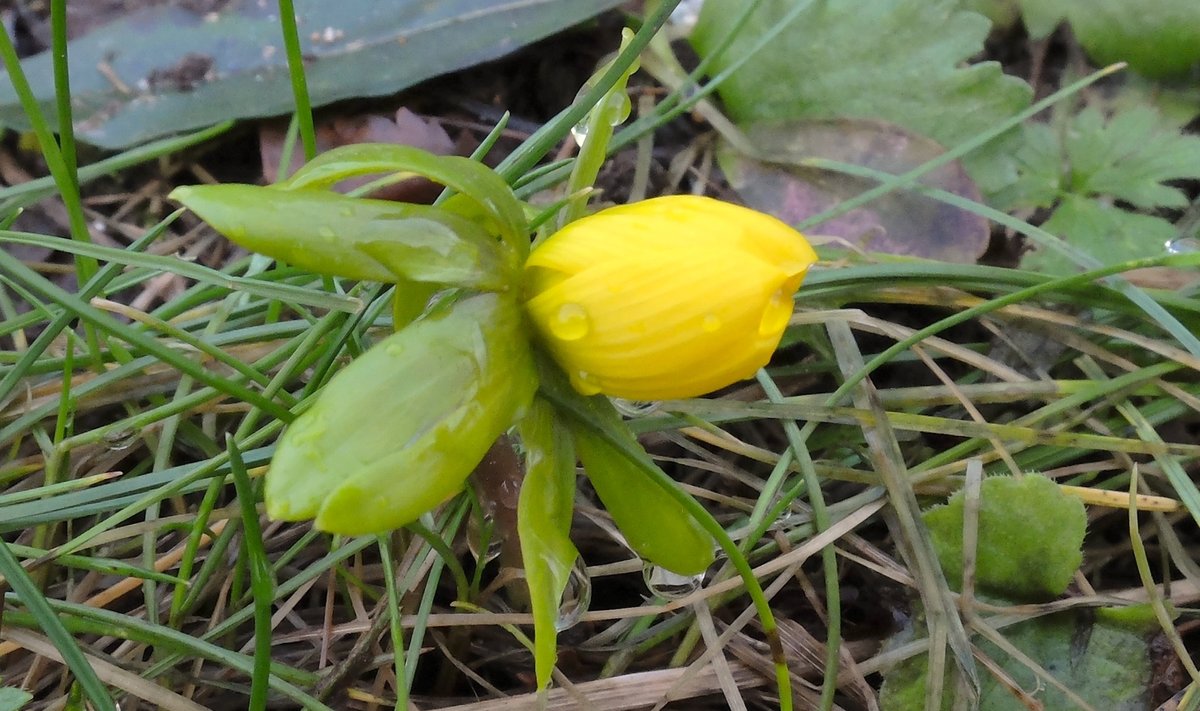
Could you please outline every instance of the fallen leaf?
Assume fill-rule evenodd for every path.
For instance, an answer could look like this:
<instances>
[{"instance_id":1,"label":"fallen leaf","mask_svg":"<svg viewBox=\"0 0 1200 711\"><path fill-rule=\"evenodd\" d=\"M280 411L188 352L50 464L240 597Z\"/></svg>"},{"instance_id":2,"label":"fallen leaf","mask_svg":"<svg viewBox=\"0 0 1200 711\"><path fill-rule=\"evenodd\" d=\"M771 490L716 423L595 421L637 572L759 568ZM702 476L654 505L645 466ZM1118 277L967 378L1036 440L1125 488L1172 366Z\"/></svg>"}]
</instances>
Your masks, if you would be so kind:
<instances>
[{"instance_id":1,"label":"fallen leaf","mask_svg":"<svg viewBox=\"0 0 1200 711\"><path fill-rule=\"evenodd\" d=\"M877 181L805 165L813 159L823 159L870 168L890 174L902 174L944 153L943 148L933 141L887 122L845 119L754 123L744 132L758 152L754 158L743 156L725 143L717 155L730 183L748 204L794 225L877 186ZM910 191L899 190L807 230L814 235L836 237L858 249L961 263L974 263L987 249L989 238L988 222L982 217ZM980 202L980 192L959 163L952 162L926 175L920 182Z\"/></svg>"}]
</instances>

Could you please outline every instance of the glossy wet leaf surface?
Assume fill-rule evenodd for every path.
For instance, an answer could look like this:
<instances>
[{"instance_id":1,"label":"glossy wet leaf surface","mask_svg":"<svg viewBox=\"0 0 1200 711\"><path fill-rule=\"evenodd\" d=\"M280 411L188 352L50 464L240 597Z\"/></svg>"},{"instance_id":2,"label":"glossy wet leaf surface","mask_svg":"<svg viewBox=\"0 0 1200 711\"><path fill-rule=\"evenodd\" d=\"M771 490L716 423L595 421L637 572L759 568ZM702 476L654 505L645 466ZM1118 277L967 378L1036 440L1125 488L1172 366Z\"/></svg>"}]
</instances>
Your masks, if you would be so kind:
<instances>
[{"instance_id":1,"label":"glossy wet leaf surface","mask_svg":"<svg viewBox=\"0 0 1200 711\"><path fill-rule=\"evenodd\" d=\"M208 126L232 118L262 117L289 113L294 103L275 2L235 1L211 4L213 12L192 11L185 2L150 6L103 26L71 42L69 50L78 139L104 148L122 148L160 136ZM392 94L425 79L496 58L619 4L613 0L464 0L384 2L377 0L297 0L295 4L310 96L317 107L340 99ZM23 65L43 110L52 116L54 83L49 51L27 59ZM0 80L0 124L24 129L29 126L9 82Z\"/></svg>"}]
</instances>

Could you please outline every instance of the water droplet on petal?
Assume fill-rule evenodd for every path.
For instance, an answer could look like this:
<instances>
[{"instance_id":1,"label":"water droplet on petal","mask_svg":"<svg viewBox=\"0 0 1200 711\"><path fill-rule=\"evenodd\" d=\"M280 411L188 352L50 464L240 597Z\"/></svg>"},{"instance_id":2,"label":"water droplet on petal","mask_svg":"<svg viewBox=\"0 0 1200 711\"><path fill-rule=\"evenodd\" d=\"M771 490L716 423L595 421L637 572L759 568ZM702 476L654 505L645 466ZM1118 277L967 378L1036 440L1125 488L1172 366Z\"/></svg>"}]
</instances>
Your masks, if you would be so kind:
<instances>
[{"instance_id":1,"label":"water droplet on petal","mask_svg":"<svg viewBox=\"0 0 1200 711\"><path fill-rule=\"evenodd\" d=\"M108 432L103 435L102 440L105 448L111 451L122 451L130 448L138 439L136 429L119 429Z\"/></svg>"},{"instance_id":2,"label":"water droplet on petal","mask_svg":"<svg viewBox=\"0 0 1200 711\"><path fill-rule=\"evenodd\" d=\"M780 334L785 327L793 314L794 303L789 293L785 293L782 289L772 295L765 308L758 329L759 334L764 336Z\"/></svg>"},{"instance_id":3,"label":"water droplet on petal","mask_svg":"<svg viewBox=\"0 0 1200 711\"><path fill-rule=\"evenodd\" d=\"M653 595L668 600L673 600L683 598L699 589L703 581L703 574L691 575L684 575L675 573L655 564L646 562L643 568L643 577L648 589Z\"/></svg>"},{"instance_id":4,"label":"water droplet on petal","mask_svg":"<svg viewBox=\"0 0 1200 711\"><path fill-rule=\"evenodd\" d=\"M566 303L560 306L549 322L549 329L554 336L563 341L576 341L587 335L592 327L587 311L582 305L575 303Z\"/></svg>"},{"instance_id":5,"label":"water droplet on petal","mask_svg":"<svg viewBox=\"0 0 1200 711\"><path fill-rule=\"evenodd\" d=\"M590 373L581 370L571 374L570 379L573 387L580 393L584 395L594 395L600 393L600 388Z\"/></svg>"},{"instance_id":6,"label":"water droplet on petal","mask_svg":"<svg viewBox=\"0 0 1200 711\"><path fill-rule=\"evenodd\" d=\"M1169 240L1165 245L1167 252L1174 254L1183 254L1200 252L1200 238L1186 237Z\"/></svg>"},{"instance_id":7,"label":"water droplet on petal","mask_svg":"<svg viewBox=\"0 0 1200 711\"><path fill-rule=\"evenodd\" d=\"M563 592L555 625L557 631L561 632L576 625L589 608L592 594L592 587L589 575L582 559L577 558L570 571L566 585Z\"/></svg>"},{"instance_id":8,"label":"water droplet on petal","mask_svg":"<svg viewBox=\"0 0 1200 711\"><path fill-rule=\"evenodd\" d=\"M721 328L721 320L716 314L708 314L702 319L701 326L704 332L711 333L715 332Z\"/></svg>"}]
</instances>

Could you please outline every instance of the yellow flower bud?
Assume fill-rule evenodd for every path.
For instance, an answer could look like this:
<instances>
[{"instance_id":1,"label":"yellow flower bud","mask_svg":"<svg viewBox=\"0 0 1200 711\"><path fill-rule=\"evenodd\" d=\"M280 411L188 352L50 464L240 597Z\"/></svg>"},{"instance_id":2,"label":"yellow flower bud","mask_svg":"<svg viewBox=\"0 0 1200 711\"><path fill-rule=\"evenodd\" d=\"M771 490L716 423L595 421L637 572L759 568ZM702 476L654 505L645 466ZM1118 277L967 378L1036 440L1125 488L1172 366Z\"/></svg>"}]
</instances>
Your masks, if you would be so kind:
<instances>
[{"instance_id":1,"label":"yellow flower bud","mask_svg":"<svg viewBox=\"0 0 1200 711\"><path fill-rule=\"evenodd\" d=\"M569 375L575 388L585 395L600 393L629 399L646 400L699 396L750 376L767 362L778 344L793 311L793 296L817 255L801 234L781 221L753 210L699 196L669 196L607 209L571 223L536 248L526 263L526 307L548 350Z\"/></svg>"}]
</instances>

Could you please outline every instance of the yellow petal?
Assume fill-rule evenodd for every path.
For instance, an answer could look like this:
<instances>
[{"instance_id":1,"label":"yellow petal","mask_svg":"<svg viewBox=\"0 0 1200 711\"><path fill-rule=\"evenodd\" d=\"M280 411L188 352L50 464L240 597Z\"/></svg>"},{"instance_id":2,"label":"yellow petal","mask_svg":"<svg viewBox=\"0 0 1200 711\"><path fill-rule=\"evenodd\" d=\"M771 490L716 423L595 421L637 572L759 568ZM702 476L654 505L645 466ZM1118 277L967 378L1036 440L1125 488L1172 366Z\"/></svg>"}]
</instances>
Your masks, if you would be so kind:
<instances>
[{"instance_id":1,"label":"yellow petal","mask_svg":"<svg viewBox=\"0 0 1200 711\"><path fill-rule=\"evenodd\" d=\"M609 208L574 222L549 238L533 252L526 267L573 274L599 262L630 257L631 253L657 249L681 251L710 248L733 248L746 251L792 274L801 274L817 259L814 251L798 232L778 219L751 209L705 197L684 195L663 197Z\"/></svg>"},{"instance_id":2,"label":"yellow petal","mask_svg":"<svg viewBox=\"0 0 1200 711\"><path fill-rule=\"evenodd\" d=\"M707 393L748 376L768 361L787 323L798 278L744 250L710 244L683 251L645 250L639 253L613 256L565 279L529 300L526 306L549 349L581 391L635 399L657 399L689 397Z\"/></svg>"}]
</instances>

